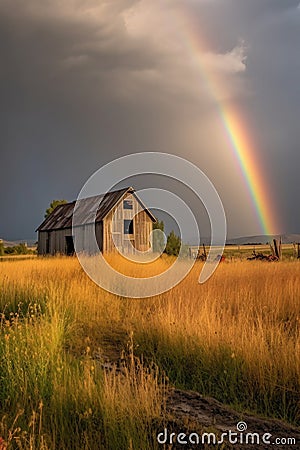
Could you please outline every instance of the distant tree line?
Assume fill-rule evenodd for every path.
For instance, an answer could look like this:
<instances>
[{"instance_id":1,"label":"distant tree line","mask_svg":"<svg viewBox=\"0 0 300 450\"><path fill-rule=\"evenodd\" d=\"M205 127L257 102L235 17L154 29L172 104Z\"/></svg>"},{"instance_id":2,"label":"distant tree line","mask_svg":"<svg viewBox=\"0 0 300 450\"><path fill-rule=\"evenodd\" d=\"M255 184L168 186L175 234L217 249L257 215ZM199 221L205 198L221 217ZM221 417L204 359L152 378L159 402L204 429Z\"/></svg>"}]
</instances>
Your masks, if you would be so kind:
<instances>
[{"instance_id":1,"label":"distant tree line","mask_svg":"<svg viewBox=\"0 0 300 450\"><path fill-rule=\"evenodd\" d=\"M22 255L35 254L36 252L36 250L26 247L28 246L24 243L21 243L17 245L8 247L4 247L4 243L0 243L0 256L9 255Z\"/></svg>"}]
</instances>

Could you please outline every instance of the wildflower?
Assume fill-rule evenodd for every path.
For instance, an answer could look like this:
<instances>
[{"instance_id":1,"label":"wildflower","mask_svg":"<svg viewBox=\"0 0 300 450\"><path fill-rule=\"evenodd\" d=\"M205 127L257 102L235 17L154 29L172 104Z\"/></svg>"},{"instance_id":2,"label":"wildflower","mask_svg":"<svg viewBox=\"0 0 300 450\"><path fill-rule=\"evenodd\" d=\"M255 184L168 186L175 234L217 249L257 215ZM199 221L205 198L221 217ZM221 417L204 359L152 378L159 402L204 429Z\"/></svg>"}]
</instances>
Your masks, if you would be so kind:
<instances>
[{"instance_id":1,"label":"wildflower","mask_svg":"<svg viewBox=\"0 0 300 450\"><path fill-rule=\"evenodd\" d=\"M0 450L6 450L7 448L7 446L3 438L1 436L0 439Z\"/></svg>"}]
</instances>

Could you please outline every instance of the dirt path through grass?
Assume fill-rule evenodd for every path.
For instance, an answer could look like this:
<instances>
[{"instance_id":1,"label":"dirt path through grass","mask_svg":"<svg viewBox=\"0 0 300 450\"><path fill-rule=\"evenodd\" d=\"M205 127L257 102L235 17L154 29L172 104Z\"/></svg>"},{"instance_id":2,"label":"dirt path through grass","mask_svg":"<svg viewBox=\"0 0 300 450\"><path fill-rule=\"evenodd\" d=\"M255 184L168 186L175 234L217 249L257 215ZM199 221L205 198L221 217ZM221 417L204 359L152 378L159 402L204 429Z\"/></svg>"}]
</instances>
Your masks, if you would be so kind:
<instances>
[{"instance_id":1,"label":"dirt path through grass","mask_svg":"<svg viewBox=\"0 0 300 450\"><path fill-rule=\"evenodd\" d=\"M179 432L181 424L190 433L202 429L215 429L221 432L225 432L229 430L236 431L236 424L241 421L247 423L247 432L252 433L258 433L262 436L265 433L270 433L274 438L296 438L296 444L274 445L275 448L286 449L299 448L300 438L300 430L289 425L279 420L273 420L261 418L248 414L242 414L224 405L212 398L208 397L204 397L196 392L173 389L169 391L166 403L166 408L167 412L174 421L176 425L170 432ZM239 447L235 445L231 447L235 449L256 448L255 445L246 445L244 444ZM257 448L264 449L263 444ZM270 445L265 447L270 448Z\"/></svg>"},{"instance_id":2,"label":"dirt path through grass","mask_svg":"<svg viewBox=\"0 0 300 450\"><path fill-rule=\"evenodd\" d=\"M202 396L200 393L192 391L176 389L171 387L166 391L165 406L166 421L169 433L173 432L177 434L181 432L188 434L194 432L200 434L204 432L216 431L220 436L222 432L231 430L236 433L236 426L238 422L242 421L247 424L247 432L252 433L258 433L261 437L268 432L271 436L269 440L273 441L277 438L286 439L285 444L273 444L274 447L280 449L294 449L299 448L300 442L300 430L282 421L275 419L269 419L258 417L252 414L242 413L235 410L223 404L211 397ZM108 371L116 369L117 373L122 377L122 366L130 354L131 350L128 341L128 334L119 330L114 330L110 335L102 336L102 350L101 354L95 354L95 359L99 361L103 369ZM227 446L213 446L214 448L243 449L258 449L270 448L270 445L260 445L256 448L256 444L251 445L244 444L240 446L227 444ZM288 444L287 438L295 438L296 444ZM182 448L183 446L175 443L170 449Z\"/></svg>"}]
</instances>

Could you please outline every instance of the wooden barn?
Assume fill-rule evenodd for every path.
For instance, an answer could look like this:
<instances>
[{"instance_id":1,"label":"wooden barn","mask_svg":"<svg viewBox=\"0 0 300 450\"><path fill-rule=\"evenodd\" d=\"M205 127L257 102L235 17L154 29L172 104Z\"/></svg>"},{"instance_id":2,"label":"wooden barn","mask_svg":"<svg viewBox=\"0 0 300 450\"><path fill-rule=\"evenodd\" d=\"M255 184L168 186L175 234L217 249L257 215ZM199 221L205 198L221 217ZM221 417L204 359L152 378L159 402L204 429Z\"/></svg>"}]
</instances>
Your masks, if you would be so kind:
<instances>
[{"instance_id":1,"label":"wooden barn","mask_svg":"<svg viewBox=\"0 0 300 450\"><path fill-rule=\"evenodd\" d=\"M135 250L142 251L148 250L150 246L150 234L152 230L152 225L156 220L152 213L144 206L132 187L122 189L80 200L80 209L79 220L76 224L80 229L80 239L76 238L76 242L81 250L92 255L99 249L103 253L116 252L118 247L123 253L134 253ZM74 246L72 232L72 220L76 201L70 203L59 205L43 222L38 228L38 255L45 255L65 254L70 255L74 254ZM96 240L90 238L95 229L97 248L93 248ZM97 218L93 224L93 217Z\"/></svg>"}]
</instances>

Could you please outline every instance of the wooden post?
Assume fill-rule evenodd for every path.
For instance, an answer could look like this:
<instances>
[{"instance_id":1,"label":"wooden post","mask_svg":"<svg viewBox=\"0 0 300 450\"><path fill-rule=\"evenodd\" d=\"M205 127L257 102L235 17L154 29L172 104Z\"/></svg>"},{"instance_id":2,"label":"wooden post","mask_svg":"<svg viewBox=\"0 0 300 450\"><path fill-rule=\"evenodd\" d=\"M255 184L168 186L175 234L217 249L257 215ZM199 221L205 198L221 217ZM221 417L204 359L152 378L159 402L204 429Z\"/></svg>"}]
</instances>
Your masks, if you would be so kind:
<instances>
[{"instance_id":1,"label":"wooden post","mask_svg":"<svg viewBox=\"0 0 300 450\"><path fill-rule=\"evenodd\" d=\"M203 245L203 254L206 261L207 258L207 254L204 242Z\"/></svg>"},{"instance_id":2,"label":"wooden post","mask_svg":"<svg viewBox=\"0 0 300 450\"><path fill-rule=\"evenodd\" d=\"M281 260L282 256L282 238L280 235L279 246L279 257Z\"/></svg>"},{"instance_id":3,"label":"wooden post","mask_svg":"<svg viewBox=\"0 0 300 450\"><path fill-rule=\"evenodd\" d=\"M275 253L273 245L270 243L269 243L272 254L273 257L277 256L275 254Z\"/></svg>"},{"instance_id":4,"label":"wooden post","mask_svg":"<svg viewBox=\"0 0 300 450\"><path fill-rule=\"evenodd\" d=\"M279 260L280 258L279 247L278 240L277 239L273 239L275 254L275 255Z\"/></svg>"}]
</instances>

